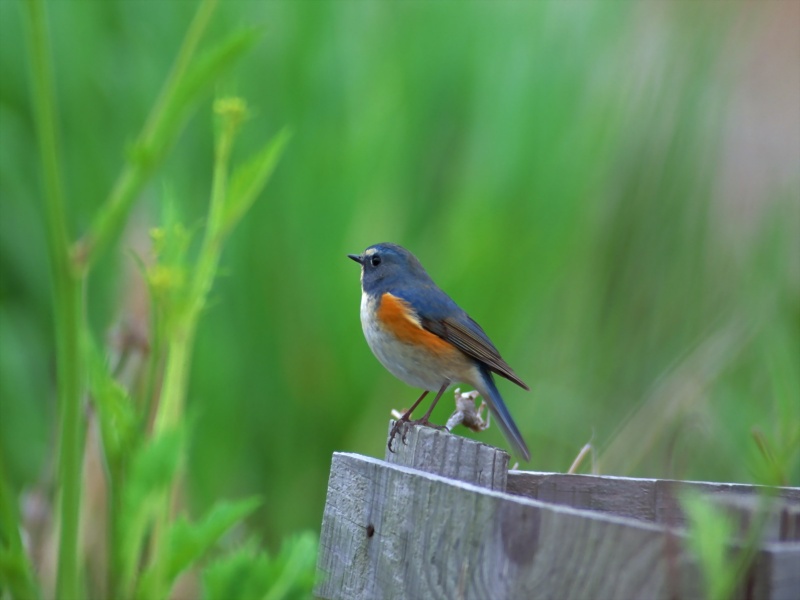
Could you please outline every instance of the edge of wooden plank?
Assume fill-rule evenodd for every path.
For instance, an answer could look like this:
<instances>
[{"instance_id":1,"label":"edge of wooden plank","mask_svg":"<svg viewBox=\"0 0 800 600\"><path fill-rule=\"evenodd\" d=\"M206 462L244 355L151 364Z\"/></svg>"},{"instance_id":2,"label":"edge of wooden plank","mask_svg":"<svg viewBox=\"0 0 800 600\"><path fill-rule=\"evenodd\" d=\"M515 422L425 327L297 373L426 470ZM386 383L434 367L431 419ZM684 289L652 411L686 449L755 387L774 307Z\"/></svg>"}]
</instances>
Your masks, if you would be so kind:
<instances>
[{"instance_id":1,"label":"edge of wooden plank","mask_svg":"<svg viewBox=\"0 0 800 600\"><path fill-rule=\"evenodd\" d=\"M683 490L691 489L707 495L748 494L763 492L773 494L783 502L800 505L800 488L790 487L775 488L748 484L637 478L523 471L509 471L506 491L513 494L545 501L677 527L686 524L677 498Z\"/></svg>"}]
</instances>

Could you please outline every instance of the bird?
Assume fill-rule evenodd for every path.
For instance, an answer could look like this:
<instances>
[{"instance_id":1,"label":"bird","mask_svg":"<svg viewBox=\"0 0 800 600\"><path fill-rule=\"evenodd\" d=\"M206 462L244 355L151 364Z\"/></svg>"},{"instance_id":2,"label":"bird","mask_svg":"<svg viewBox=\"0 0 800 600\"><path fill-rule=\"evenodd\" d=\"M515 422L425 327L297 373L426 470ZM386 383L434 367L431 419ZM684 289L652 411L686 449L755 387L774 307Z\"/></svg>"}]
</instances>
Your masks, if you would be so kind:
<instances>
[{"instance_id":1,"label":"bird","mask_svg":"<svg viewBox=\"0 0 800 600\"><path fill-rule=\"evenodd\" d=\"M370 246L361 254L347 254L349 258L361 265L361 296L360 315L363 332L370 349L382 365L396 377L411 386L424 390L422 394L394 425L390 433L388 445L390 452L395 435L402 429L404 442L406 428L413 423L443 429L428 420L443 392L452 384L465 383L476 389L486 402L508 441L518 455L529 461L530 452L494 381L493 374L500 375L526 390L530 389L506 362L480 325L475 321L433 281L418 259L408 250L398 244L385 242ZM411 422L411 414L431 390L438 392L423 418Z\"/></svg>"}]
</instances>

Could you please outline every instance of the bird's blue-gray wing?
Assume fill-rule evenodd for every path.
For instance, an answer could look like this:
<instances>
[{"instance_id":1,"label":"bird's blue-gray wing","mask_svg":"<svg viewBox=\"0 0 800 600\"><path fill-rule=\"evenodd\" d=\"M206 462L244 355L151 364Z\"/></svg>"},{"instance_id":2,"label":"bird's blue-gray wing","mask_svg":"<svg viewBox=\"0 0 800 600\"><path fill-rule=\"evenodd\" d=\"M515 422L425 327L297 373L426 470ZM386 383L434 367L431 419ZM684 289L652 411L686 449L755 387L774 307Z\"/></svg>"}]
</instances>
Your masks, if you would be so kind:
<instances>
[{"instance_id":1,"label":"bird's blue-gray wing","mask_svg":"<svg viewBox=\"0 0 800 600\"><path fill-rule=\"evenodd\" d=\"M463 352L484 364L488 369L528 390L529 388L514 372L512 368L506 363L482 328L446 294L434 286L421 292L417 289L413 295L399 291L398 295L409 301L415 309L423 327L457 347Z\"/></svg>"}]
</instances>

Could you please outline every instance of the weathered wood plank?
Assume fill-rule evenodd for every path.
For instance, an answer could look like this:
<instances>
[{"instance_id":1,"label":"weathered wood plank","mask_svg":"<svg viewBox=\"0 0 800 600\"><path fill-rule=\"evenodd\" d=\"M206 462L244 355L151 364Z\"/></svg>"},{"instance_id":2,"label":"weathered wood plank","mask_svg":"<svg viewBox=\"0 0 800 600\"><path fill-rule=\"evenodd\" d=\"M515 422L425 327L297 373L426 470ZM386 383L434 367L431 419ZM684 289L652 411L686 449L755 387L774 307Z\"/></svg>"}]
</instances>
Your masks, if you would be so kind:
<instances>
[{"instance_id":1,"label":"weathered wood plank","mask_svg":"<svg viewBox=\"0 0 800 600\"><path fill-rule=\"evenodd\" d=\"M678 539L658 525L568 508L488 490L359 455L334 454L320 545L319 567L323 580L316 592L322 598L372 599L419 598L509 599L524 598L654 598L701 597L698 574Z\"/></svg>"},{"instance_id":2,"label":"weathered wood plank","mask_svg":"<svg viewBox=\"0 0 800 600\"><path fill-rule=\"evenodd\" d=\"M506 491L509 493L565 506L648 521L655 521L655 506L653 500L653 488L654 480L644 480L615 477L603 477L554 473L543 473L523 471L511 471L508 476Z\"/></svg>"},{"instance_id":3,"label":"weathered wood plank","mask_svg":"<svg viewBox=\"0 0 800 600\"><path fill-rule=\"evenodd\" d=\"M754 599L797 600L800 596L800 544L796 543L784 544L769 543L764 545L756 558L752 571L753 575L750 579L752 586L747 600Z\"/></svg>"},{"instance_id":4,"label":"weathered wood plank","mask_svg":"<svg viewBox=\"0 0 800 600\"><path fill-rule=\"evenodd\" d=\"M518 495L562 505L674 526L685 526L685 519L678 499L684 490L693 490L706 495L736 496L769 493L789 503L800 504L800 488L771 488L741 484L645 479L606 476L576 475L520 471L512 471L508 473L507 492Z\"/></svg>"},{"instance_id":5,"label":"weathered wood plank","mask_svg":"<svg viewBox=\"0 0 800 600\"><path fill-rule=\"evenodd\" d=\"M418 426L409 426L404 443L401 439L401 435L397 435L392 446L394 453L387 448L385 455L386 462L416 469L460 481L499 491L505 491L508 471L509 455L498 448L473 440L428 427ZM389 433L394 422L389 425Z\"/></svg>"},{"instance_id":6,"label":"weathered wood plank","mask_svg":"<svg viewBox=\"0 0 800 600\"><path fill-rule=\"evenodd\" d=\"M721 493L710 497L712 502L731 517L738 529L737 533L741 539L745 538L753 527L758 528L760 539L764 542L800 542L800 504L793 504L781 498L761 496L755 493L743 494L731 494ZM800 597L800 589L797 596Z\"/></svg>"},{"instance_id":7,"label":"weathered wood plank","mask_svg":"<svg viewBox=\"0 0 800 600\"><path fill-rule=\"evenodd\" d=\"M350 454L334 454L322 531L318 568L324 578L316 591L320 597L333 599L456 598L700 598L703 592L699 570L685 544L679 497L688 488L704 494L735 517L743 540L752 522L765 522L760 547L734 599L800 599L800 488L770 489L777 498L766 504L756 492L766 489L747 485L507 471L508 455L499 449L428 428L411 428L404 446L398 439L386 462ZM729 541L730 552L736 553L743 542ZM766 521L756 516L766 507ZM507 486L514 495L501 492Z\"/></svg>"}]
</instances>

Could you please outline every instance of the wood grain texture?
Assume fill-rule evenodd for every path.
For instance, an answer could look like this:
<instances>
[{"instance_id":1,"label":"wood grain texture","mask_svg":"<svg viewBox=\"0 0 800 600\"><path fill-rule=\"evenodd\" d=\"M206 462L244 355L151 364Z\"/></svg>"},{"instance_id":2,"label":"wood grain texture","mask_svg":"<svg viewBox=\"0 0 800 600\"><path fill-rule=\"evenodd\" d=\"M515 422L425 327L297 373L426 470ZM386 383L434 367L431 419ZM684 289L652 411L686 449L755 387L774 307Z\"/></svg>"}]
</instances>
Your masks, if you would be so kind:
<instances>
[{"instance_id":1,"label":"wood grain texture","mask_svg":"<svg viewBox=\"0 0 800 600\"><path fill-rule=\"evenodd\" d=\"M741 494L720 493L711 497L711 501L722 511L726 512L738 529L737 534L741 539L745 538L754 526L760 533L760 539L764 542L800 542L800 503L792 503L780 498L761 496L755 493Z\"/></svg>"},{"instance_id":2,"label":"wood grain texture","mask_svg":"<svg viewBox=\"0 0 800 600\"><path fill-rule=\"evenodd\" d=\"M769 488L754 485L629 478L621 477L511 471L508 475L507 492L518 495L571 507L584 509L678 527L685 525L685 519L680 507L679 498L682 491L690 489L706 495L728 498L755 495L760 492L773 494L788 505L800 505L800 488ZM797 512L787 508L788 523L784 527L800 527L794 523ZM784 540L791 540L790 534L784 534Z\"/></svg>"},{"instance_id":3,"label":"wood grain texture","mask_svg":"<svg viewBox=\"0 0 800 600\"><path fill-rule=\"evenodd\" d=\"M323 579L316 591L319 597L333 599L427 599L610 598L650 598L701 597L699 578L679 540L661 526L554 505L494 491L366 457L336 453L333 461L320 543L319 570Z\"/></svg>"},{"instance_id":4,"label":"wood grain texture","mask_svg":"<svg viewBox=\"0 0 800 600\"><path fill-rule=\"evenodd\" d=\"M349 454L334 454L320 540L318 597L329 599L462 599L703 598L701 573L686 545L685 521L678 498L688 488L706 495L739 524L738 536L727 543L732 556L741 550L752 523L765 523L759 547L734 599L798 600L800 587L800 488L763 488L749 485L507 471L509 456L497 448L427 427L411 427L404 444L397 438L394 453L386 452L386 461ZM767 491L774 496L767 503L759 492Z\"/></svg>"},{"instance_id":5,"label":"wood grain texture","mask_svg":"<svg viewBox=\"0 0 800 600\"><path fill-rule=\"evenodd\" d=\"M386 449L385 459L388 463L412 468L497 491L505 491L508 471L509 455L502 450L471 439L423 426L410 426L404 444L399 433L393 444L394 453ZM394 422L389 425L390 433Z\"/></svg>"}]
</instances>

